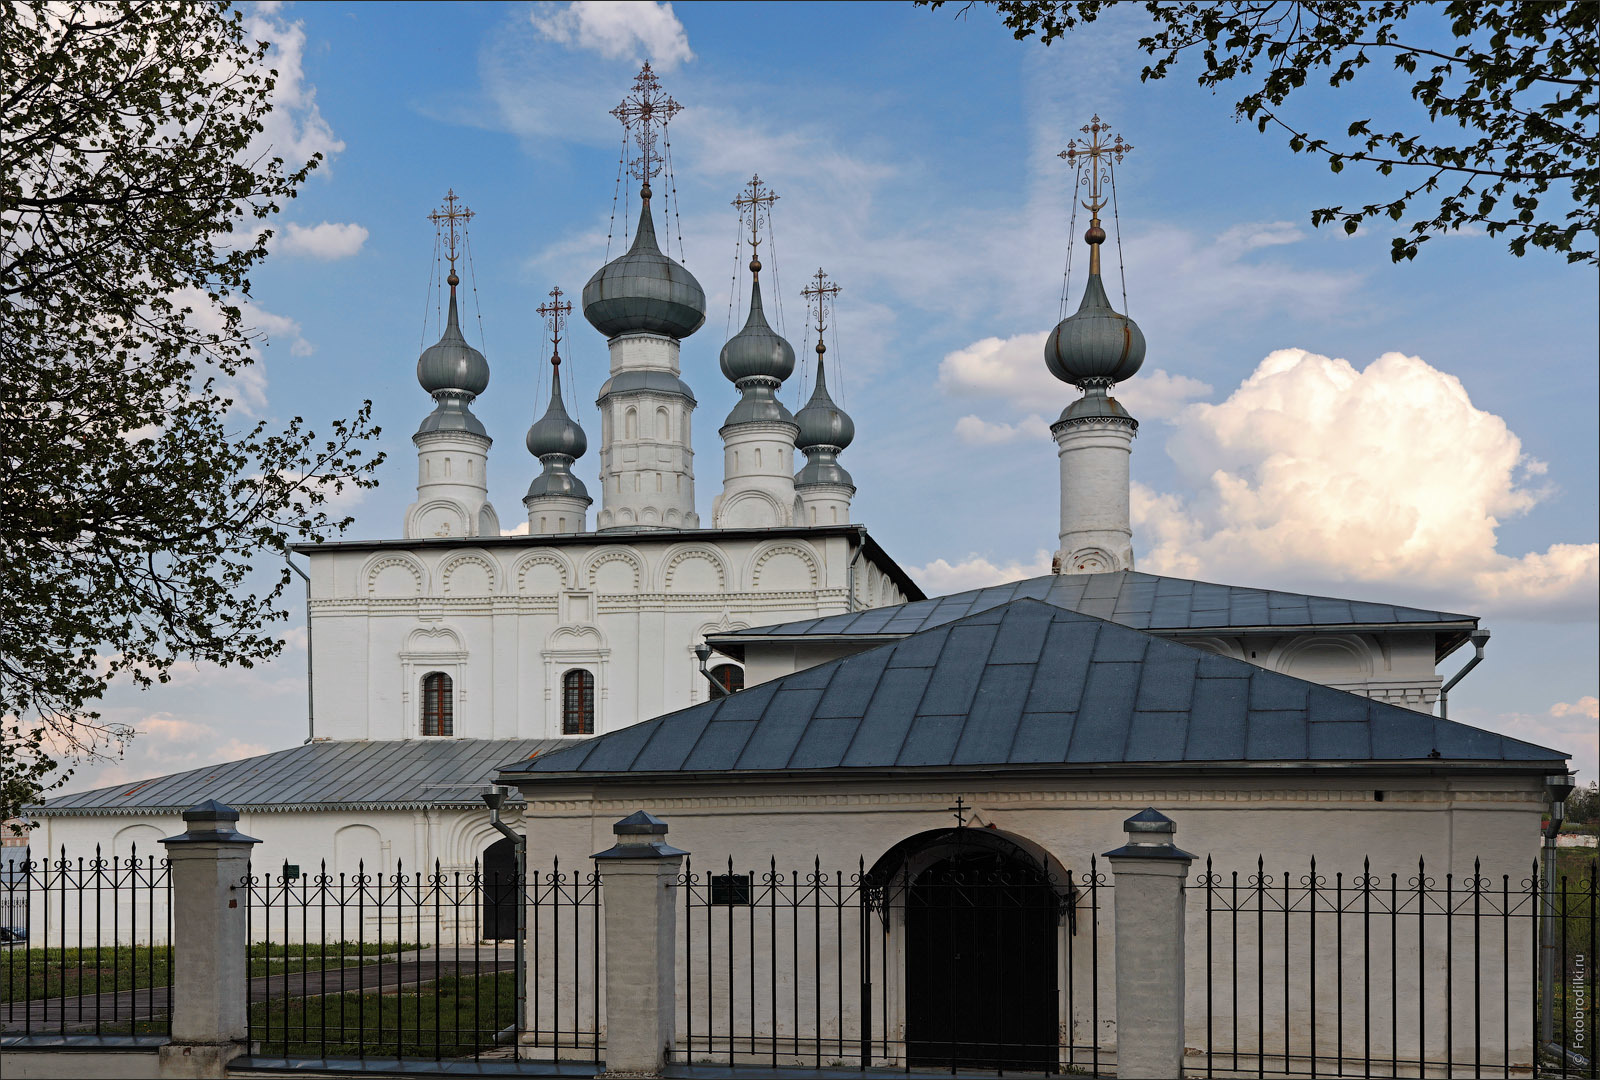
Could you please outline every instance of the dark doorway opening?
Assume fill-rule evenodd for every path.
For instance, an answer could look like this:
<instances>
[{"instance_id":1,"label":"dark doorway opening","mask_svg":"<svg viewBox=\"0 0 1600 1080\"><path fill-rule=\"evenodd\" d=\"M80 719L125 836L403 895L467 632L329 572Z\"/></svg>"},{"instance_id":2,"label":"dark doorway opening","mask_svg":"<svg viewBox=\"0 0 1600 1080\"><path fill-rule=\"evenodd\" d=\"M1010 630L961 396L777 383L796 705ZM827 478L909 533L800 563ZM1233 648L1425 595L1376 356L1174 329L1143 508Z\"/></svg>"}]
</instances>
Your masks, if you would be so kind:
<instances>
[{"instance_id":1,"label":"dark doorway opening","mask_svg":"<svg viewBox=\"0 0 1600 1080\"><path fill-rule=\"evenodd\" d=\"M515 938L517 926L517 906L519 885L513 840L504 838L487 847L484 853L482 863L483 938L487 940L507 940Z\"/></svg>"},{"instance_id":2,"label":"dark doorway opening","mask_svg":"<svg viewBox=\"0 0 1600 1080\"><path fill-rule=\"evenodd\" d=\"M992 848L950 853L911 878L905 891L907 1018L907 1052L910 1066L1057 1071L1059 1058L1059 1015L1057 968L1060 898L1044 869L1019 850L1013 855Z\"/></svg>"}]
</instances>

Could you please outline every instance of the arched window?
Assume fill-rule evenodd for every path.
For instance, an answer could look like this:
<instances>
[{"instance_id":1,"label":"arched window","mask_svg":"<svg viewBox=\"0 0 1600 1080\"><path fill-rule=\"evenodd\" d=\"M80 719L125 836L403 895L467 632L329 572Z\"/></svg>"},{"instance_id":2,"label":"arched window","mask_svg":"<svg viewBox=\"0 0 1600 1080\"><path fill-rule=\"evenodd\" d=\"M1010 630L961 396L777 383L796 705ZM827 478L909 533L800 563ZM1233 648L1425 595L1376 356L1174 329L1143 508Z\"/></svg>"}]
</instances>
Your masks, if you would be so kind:
<instances>
[{"instance_id":1,"label":"arched window","mask_svg":"<svg viewBox=\"0 0 1600 1080\"><path fill-rule=\"evenodd\" d=\"M626 410L624 417L624 437L631 440L638 438L637 423L637 413L635 409L631 407Z\"/></svg>"},{"instance_id":2,"label":"arched window","mask_svg":"<svg viewBox=\"0 0 1600 1080\"><path fill-rule=\"evenodd\" d=\"M671 440L671 431L670 416L666 408L662 407L657 409L656 418L656 437L663 441Z\"/></svg>"},{"instance_id":3,"label":"arched window","mask_svg":"<svg viewBox=\"0 0 1600 1080\"><path fill-rule=\"evenodd\" d=\"M744 688L744 673L742 668L733 664L723 664L711 669L710 673L714 684L713 698L725 697Z\"/></svg>"},{"instance_id":4,"label":"arched window","mask_svg":"<svg viewBox=\"0 0 1600 1080\"><path fill-rule=\"evenodd\" d=\"M571 669L562 676L562 734L567 735L586 735L594 733L595 708L594 691L595 687L593 674L586 669Z\"/></svg>"},{"instance_id":5,"label":"arched window","mask_svg":"<svg viewBox=\"0 0 1600 1080\"><path fill-rule=\"evenodd\" d=\"M449 736L453 734L453 682L449 675L441 672L433 672L424 677L422 687L422 735L427 736Z\"/></svg>"}]
</instances>

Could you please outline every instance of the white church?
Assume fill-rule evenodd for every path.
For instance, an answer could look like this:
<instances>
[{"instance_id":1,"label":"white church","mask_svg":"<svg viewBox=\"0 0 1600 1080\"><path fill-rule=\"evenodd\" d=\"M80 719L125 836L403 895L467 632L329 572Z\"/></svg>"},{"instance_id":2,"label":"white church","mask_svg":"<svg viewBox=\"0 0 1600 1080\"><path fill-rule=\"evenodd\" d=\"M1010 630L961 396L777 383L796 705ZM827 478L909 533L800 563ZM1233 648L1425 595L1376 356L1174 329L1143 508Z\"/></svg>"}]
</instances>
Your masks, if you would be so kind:
<instances>
[{"instance_id":1,"label":"white church","mask_svg":"<svg viewBox=\"0 0 1600 1080\"><path fill-rule=\"evenodd\" d=\"M706 523L697 512L690 382L710 377L706 354L681 351L706 320L703 288L657 244L651 197L653 125L672 113L647 67L629 99L638 117L642 206L632 248L596 271L581 293L582 316L609 343L610 375L599 388L563 387L557 347L548 410L528 431L526 535L508 535L486 492L492 438L471 408L490 383L490 363L460 332L453 271L445 332L417 361L418 380L434 404L417 429L417 493L395 538L307 545L316 738L289 750L53 799L33 809L35 848L149 853L186 807L213 798L240 810L239 830L262 841L256 860L351 871L359 861L467 871L497 842L480 794L495 781L517 788L506 819L529 833L529 862L577 864L610 845L613 821L642 807L671 821L673 843L705 856L763 865L775 846L843 868L873 861L942 823L958 796L998 835L1070 872L1120 840L1122 819L1151 804L1182 822L1184 846L1242 863L1265 851L1302 859L1313 840L1332 863L1373 859L1525 867L1536 853L1546 774L1566 771L1565 754L1436 717L1446 660L1487 640L1476 616L1151 575L1135 571L1128 469L1138 424L1112 394L1144 361L1145 339L1131 319L1114 311L1101 282L1098 186L1091 198L1090 275L1079 309L1050 334L1043 363L1067 386L1056 424L1061 521L1054 574L930 599L854 518L856 489L841 460L854 426L826 392L828 358L819 332L813 394L792 414L779 399L796 353L765 319L755 247L748 321L720 348L720 369L742 395L722 424L723 480ZM594 391L600 420L597 472L562 394ZM751 185L751 230L762 214L759 185Z\"/></svg>"}]
</instances>

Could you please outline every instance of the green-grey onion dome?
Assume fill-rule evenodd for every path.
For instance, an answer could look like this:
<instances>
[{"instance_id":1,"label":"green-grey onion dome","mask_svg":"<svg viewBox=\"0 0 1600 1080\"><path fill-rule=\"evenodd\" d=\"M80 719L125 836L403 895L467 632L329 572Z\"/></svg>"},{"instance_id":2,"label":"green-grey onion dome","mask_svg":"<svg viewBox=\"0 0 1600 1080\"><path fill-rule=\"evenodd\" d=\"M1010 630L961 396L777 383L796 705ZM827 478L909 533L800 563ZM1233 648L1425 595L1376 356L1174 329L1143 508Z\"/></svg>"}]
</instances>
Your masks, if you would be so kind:
<instances>
[{"instance_id":1,"label":"green-grey onion dome","mask_svg":"<svg viewBox=\"0 0 1600 1080\"><path fill-rule=\"evenodd\" d=\"M1118 401L1107 393L1107 387L1097 385L1086 388L1084 396L1067 406L1060 415L1058 422L1079 423L1102 421L1121 421L1137 429L1138 423Z\"/></svg>"},{"instance_id":2,"label":"green-grey onion dome","mask_svg":"<svg viewBox=\"0 0 1600 1080\"><path fill-rule=\"evenodd\" d=\"M1132 319L1112 309L1098 273L1091 273L1083 299L1076 313L1061 321L1050 334L1045 345L1045 361L1051 373L1060 380L1082 387L1108 385L1128 379L1139 370L1145 357L1146 345L1142 332Z\"/></svg>"},{"instance_id":3,"label":"green-grey onion dome","mask_svg":"<svg viewBox=\"0 0 1600 1080\"><path fill-rule=\"evenodd\" d=\"M687 269L661 252L656 238L649 200L644 198L635 240L629 251L598 270L582 290L584 317L607 338L634 332L657 333L680 340L694 333L705 321L706 304L703 289Z\"/></svg>"},{"instance_id":4,"label":"green-grey onion dome","mask_svg":"<svg viewBox=\"0 0 1600 1080\"><path fill-rule=\"evenodd\" d=\"M440 340L422 353L418 361L417 376L422 388L431 394L447 391L454 391L474 397L486 390L490 375L489 367L483 354L466 342L460 330L455 289L459 280L453 272L448 279L451 289L446 327Z\"/></svg>"},{"instance_id":5,"label":"green-grey onion dome","mask_svg":"<svg viewBox=\"0 0 1600 1080\"><path fill-rule=\"evenodd\" d=\"M781 382L792 374L796 363L795 353L790 343L771 328L764 315L758 278L753 280L750 308L746 324L723 347L720 354L720 368L727 378L737 384L744 379L756 376L764 376ZM752 260L753 271L759 272L760 262Z\"/></svg>"},{"instance_id":6,"label":"green-grey onion dome","mask_svg":"<svg viewBox=\"0 0 1600 1080\"><path fill-rule=\"evenodd\" d=\"M581 427L569 416L562 403L558 362L553 371L551 399L545 414L531 426L526 435L525 443L530 453L540 458L553 454L560 454L573 459L581 457L587 449L586 436Z\"/></svg>"},{"instance_id":7,"label":"green-grey onion dome","mask_svg":"<svg viewBox=\"0 0 1600 1080\"><path fill-rule=\"evenodd\" d=\"M795 446L802 451L812 447L830 447L840 451L849 446L854 437L854 424L850 417L833 402L826 388L823 355L827 349L820 340L817 345L817 380L811 397L794 418L799 430Z\"/></svg>"}]
</instances>

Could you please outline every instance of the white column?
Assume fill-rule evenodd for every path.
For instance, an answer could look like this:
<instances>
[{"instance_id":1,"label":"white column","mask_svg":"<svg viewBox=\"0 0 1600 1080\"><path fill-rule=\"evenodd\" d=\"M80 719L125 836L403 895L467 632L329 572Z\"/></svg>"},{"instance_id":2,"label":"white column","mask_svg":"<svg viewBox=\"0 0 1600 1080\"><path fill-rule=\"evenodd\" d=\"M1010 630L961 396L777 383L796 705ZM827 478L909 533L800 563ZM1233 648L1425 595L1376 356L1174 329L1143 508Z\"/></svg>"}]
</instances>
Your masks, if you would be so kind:
<instances>
[{"instance_id":1,"label":"white column","mask_svg":"<svg viewBox=\"0 0 1600 1080\"><path fill-rule=\"evenodd\" d=\"M1133 569L1129 483L1131 448L1136 426L1132 421L1113 418L1059 420L1051 429L1060 450L1061 514L1058 555L1061 573L1093 573Z\"/></svg>"},{"instance_id":2,"label":"white column","mask_svg":"<svg viewBox=\"0 0 1600 1080\"><path fill-rule=\"evenodd\" d=\"M659 1077L675 1036L675 907L671 887L677 878L685 852L666 844L667 823L641 810L614 824L615 846L593 856L602 881L606 961L606 1077Z\"/></svg>"},{"instance_id":3,"label":"white column","mask_svg":"<svg viewBox=\"0 0 1600 1080\"><path fill-rule=\"evenodd\" d=\"M163 840L170 865L173 936L173 987L172 1042L160 1048L160 1067L163 1077L225 1077L227 1062L247 1051L247 892L243 882L247 873L251 846L260 842L236 831L238 812L216 801L206 801L182 813L186 832Z\"/></svg>"},{"instance_id":4,"label":"white column","mask_svg":"<svg viewBox=\"0 0 1600 1080\"><path fill-rule=\"evenodd\" d=\"M696 401L679 376L679 342L663 335L633 332L610 339L611 377L603 387L597 405L603 418L600 453L601 505L596 522L596 529L639 527L699 528L695 505L691 417Z\"/></svg>"},{"instance_id":5,"label":"white column","mask_svg":"<svg viewBox=\"0 0 1600 1080\"><path fill-rule=\"evenodd\" d=\"M755 528L778 527L804 523L794 522L795 484L793 471L794 441L798 429L794 424L780 421L760 421L725 426L720 431L725 447L724 488L713 504L713 528Z\"/></svg>"},{"instance_id":6,"label":"white column","mask_svg":"<svg viewBox=\"0 0 1600 1080\"><path fill-rule=\"evenodd\" d=\"M407 511L404 534L406 539L422 539L444 536L498 535L499 527L497 516L488 501L486 478L487 456L492 440L464 430L419 433L412 438L418 452L417 499Z\"/></svg>"},{"instance_id":7,"label":"white column","mask_svg":"<svg viewBox=\"0 0 1600 1080\"><path fill-rule=\"evenodd\" d=\"M1185 882L1193 856L1173 846L1175 824L1151 807L1125 821L1127 844L1107 853L1114 879L1117 1064L1118 1080L1172 1080L1183 1075L1185 1025Z\"/></svg>"}]
</instances>

